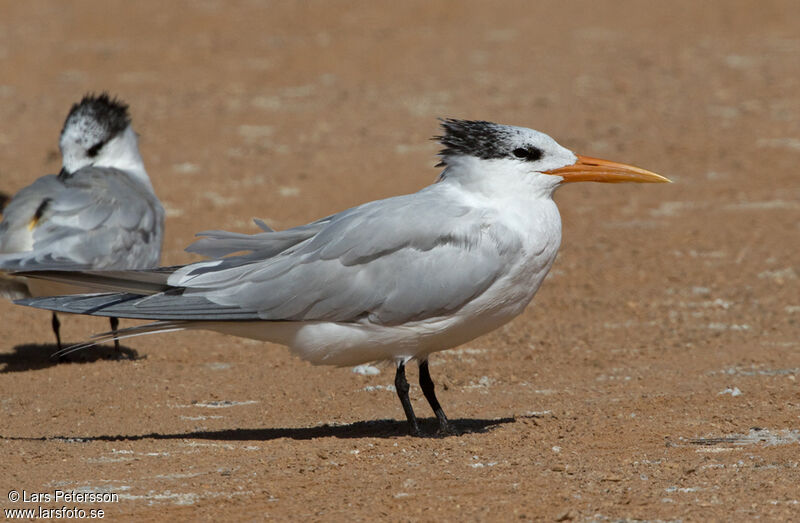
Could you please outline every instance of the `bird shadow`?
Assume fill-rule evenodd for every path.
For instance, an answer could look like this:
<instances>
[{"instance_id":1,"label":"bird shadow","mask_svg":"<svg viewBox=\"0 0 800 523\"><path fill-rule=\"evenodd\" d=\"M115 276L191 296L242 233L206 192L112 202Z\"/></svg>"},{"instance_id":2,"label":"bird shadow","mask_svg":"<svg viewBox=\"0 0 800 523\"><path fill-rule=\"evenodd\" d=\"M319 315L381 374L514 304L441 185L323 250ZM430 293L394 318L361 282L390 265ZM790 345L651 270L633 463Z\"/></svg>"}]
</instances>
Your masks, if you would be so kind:
<instances>
[{"instance_id":1,"label":"bird shadow","mask_svg":"<svg viewBox=\"0 0 800 523\"><path fill-rule=\"evenodd\" d=\"M134 360L145 359L137 351L128 347L121 345L118 352L112 345L97 345L62 357L52 356L59 350L57 344L24 344L13 347L11 353L0 353L0 364L5 364L0 373L22 372L32 370L37 370L65 363L90 363L102 360L114 361L121 360ZM65 348L71 344L64 344Z\"/></svg>"},{"instance_id":2,"label":"bird shadow","mask_svg":"<svg viewBox=\"0 0 800 523\"><path fill-rule=\"evenodd\" d=\"M296 440L308 440L322 438L353 439L366 438L380 438L384 439L408 436L407 422L389 419L362 421L347 424L328 424L312 427L284 428L262 428L248 429L242 428L205 431L195 431L172 433L154 433L121 435L73 436L64 435L35 437L9 437L0 435L0 439L24 441L56 441L74 443L157 440L182 440L186 439L228 441L267 441L285 438ZM449 420L454 432L446 434L437 434L436 429L439 423L434 419L420 419L420 426L424 437L437 438L449 438L469 434L487 433L503 425L517 422L516 417L493 419L463 419Z\"/></svg>"}]
</instances>

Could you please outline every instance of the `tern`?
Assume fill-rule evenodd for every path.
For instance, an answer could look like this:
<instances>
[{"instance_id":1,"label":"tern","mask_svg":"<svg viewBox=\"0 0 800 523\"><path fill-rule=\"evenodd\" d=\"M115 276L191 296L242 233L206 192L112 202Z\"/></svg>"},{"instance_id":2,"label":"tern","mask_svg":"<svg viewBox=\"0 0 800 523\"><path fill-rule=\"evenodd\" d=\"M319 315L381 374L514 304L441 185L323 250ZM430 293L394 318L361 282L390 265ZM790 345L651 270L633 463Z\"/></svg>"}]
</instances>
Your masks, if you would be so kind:
<instances>
[{"instance_id":1,"label":"tern","mask_svg":"<svg viewBox=\"0 0 800 523\"><path fill-rule=\"evenodd\" d=\"M87 95L71 107L61 132L59 144L62 156L62 168L59 174L40 177L15 195L5 208L0 226L0 296L13 299L35 296L68 294L71 288L8 274L19 270L58 269L134 269L153 268L159 265L164 225L164 209L155 194L139 152L137 135L132 128L127 105L104 94ZM59 349L61 349L60 323L55 311L52 315L52 326ZM111 331L117 330L118 319L111 316Z\"/></svg>"},{"instance_id":2,"label":"tern","mask_svg":"<svg viewBox=\"0 0 800 523\"><path fill-rule=\"evenodd\" d=\"M253 235L221 231L202 232L188 250L214 259L155 271L69 272L24 273L30 276L86 287L97 294L27 299L17 303L56 311L157 320L153 323L95 336L98 342L118 337L187 329L204 329L285 345L302 358L316 364L349 366L383 360L396 362L395 386L412 435L421 434L409 397L405 368L410 360L418 361L420 387L436 416L441 434L452 429L435 393L427 362L432 353L460 345L507 323L522 312L534 296L555 259L561 240L561 221L552 193L563 184L582 181L611 182L669 182L665 177L637 167L574 154L547 135L531 129L480 121L443 119L439 166L444 168L436 182L416 193L370 202L308 224L279 232L256 220L263 231Z\"/></svg>"}]
</instances>

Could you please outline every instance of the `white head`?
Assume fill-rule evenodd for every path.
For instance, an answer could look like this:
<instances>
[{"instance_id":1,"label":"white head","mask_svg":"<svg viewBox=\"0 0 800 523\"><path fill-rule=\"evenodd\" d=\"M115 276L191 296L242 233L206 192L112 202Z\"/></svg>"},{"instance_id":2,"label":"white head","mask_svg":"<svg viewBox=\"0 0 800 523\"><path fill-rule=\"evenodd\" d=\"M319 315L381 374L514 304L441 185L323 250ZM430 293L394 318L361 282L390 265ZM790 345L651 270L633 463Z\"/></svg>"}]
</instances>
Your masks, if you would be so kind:
<instances>
[{"instance_id":1,"label":"white head","mask_svg":"<svg viewBox=\"0 0 800 523\"><path fill-rule=\"evenodd\" d=\"M472 177L491 176L494 172L526 180L550 193L563 183L578 181L619 182L664 182L669 180L654 173L633 166L578 155L560 145L547 134L531 129L482 121L444 119L440 121L445 134L434 138L445 146L440 152L441 162L436 166L446 166L441 177L446 178L454 168L460 176Z\"/></svg>"},{"instance_id":2,"label":"white head","mask_svg":"<svg viewBox=\"0 0 800 523\"><path fill-rule=\"evenodd\" d=\"M137 135L132 129L127 104L115 98L111 99L107 93L96 95L86 95L80 102L73 105L62 128L59 144L62 155L62 165L61 176L68 176L85 167L89 166L113 168L126 171L150 187L150 183L139 152Z\"/></svg>"}]
</instances>

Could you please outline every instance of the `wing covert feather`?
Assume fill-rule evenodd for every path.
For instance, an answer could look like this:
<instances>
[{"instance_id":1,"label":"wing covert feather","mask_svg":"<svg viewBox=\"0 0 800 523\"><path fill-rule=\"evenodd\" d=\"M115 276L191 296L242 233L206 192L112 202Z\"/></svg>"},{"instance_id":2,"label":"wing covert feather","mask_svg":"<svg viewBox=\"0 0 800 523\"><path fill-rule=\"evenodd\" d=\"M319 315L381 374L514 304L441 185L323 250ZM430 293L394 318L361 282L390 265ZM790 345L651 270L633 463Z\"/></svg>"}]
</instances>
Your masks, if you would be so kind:
<instances>
[{"instance_id":1,"label":"wing covert feather","mask_svg":"<svg viewBox=\"0 0 800 523\"><path fill-rule=\"evenodd\" d=\"M235 257L208 263L205 270L198 270L204 263L186 267L169 280L171 285L186 286L184 294L202 296L219 305L257 311L260 318L268 320L299 320L358 321L363 319L382 324L398 324L447 314L459 308L484 291L504 273L508 263L513 263L521 245L520 237L496 222L490 212L465 205L443 202L436 191L423 192L370 203L333 215L321 230L289 252L239 266Z\"/></svg>"}]
</instances>

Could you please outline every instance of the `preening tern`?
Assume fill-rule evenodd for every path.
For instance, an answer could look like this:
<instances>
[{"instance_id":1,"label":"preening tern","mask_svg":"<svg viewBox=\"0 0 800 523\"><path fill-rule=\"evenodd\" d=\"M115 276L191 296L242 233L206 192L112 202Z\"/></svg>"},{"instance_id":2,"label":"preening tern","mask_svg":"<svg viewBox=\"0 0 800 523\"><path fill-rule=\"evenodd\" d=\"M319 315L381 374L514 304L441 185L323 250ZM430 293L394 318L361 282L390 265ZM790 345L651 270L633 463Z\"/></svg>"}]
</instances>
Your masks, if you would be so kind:
<instances>
[{"instance_id":1,"label":"preening tern","mask_svg":"<svg viewBox=\"0 0 800 523\"><path fill-rule=\"evenodd\" d=\"M11 275L12 271L48 269L134 269L153 268L159 265L164 225L164 211L153 190L138 149L137 136L132 128L127 105L104 94L88 95L72 106L62 129L59 143L62 155L62 168L59 174L43 176L17 193L5 208L0 228L0 295L12 299L34 296L51 296L72 292L68 286ZM60 323L54 311L51 325L61 349ZM118 318L111 316L111 329L117 330Z\"/></svg>"},{"instance_id":2,"label":"preening tern","mask_svg":"<svg viewBox=\"0 0 800 523\"><path fill-rule=\"evenodd\" d=\"M186 329L205 329L287 345L298 356L315 363L348 366L381 360L396 362L395 386L413 435L420 432L409 398L404 366L413 358L419 362L421 390L438 418L440 432L451 430L436 396L428 367L428 355L467 342L504 324L522 312L534 295L554 261L561 241L561 221L552 193L562 184L581 181L614 182L667 182L667 178L633 166L576 155L539 131L481 121L446 119L442 121L441 173L436 183L416 193L370 202L295 228L275 232L259 221L264 232L251 235L217 231L199 233L203 237L187 249L216 259L155 271L25 273L108 293L95 295L29 299L19 303L56 311L159 320L150 324L122 330L119 337ZM115 337L112 332L96 337L100 342Z\"/></svg>"}]
</instances>

